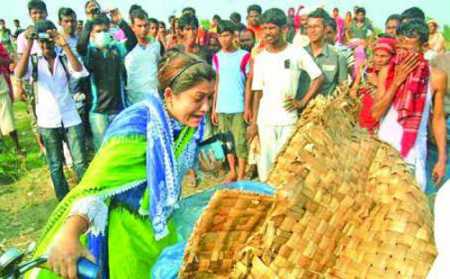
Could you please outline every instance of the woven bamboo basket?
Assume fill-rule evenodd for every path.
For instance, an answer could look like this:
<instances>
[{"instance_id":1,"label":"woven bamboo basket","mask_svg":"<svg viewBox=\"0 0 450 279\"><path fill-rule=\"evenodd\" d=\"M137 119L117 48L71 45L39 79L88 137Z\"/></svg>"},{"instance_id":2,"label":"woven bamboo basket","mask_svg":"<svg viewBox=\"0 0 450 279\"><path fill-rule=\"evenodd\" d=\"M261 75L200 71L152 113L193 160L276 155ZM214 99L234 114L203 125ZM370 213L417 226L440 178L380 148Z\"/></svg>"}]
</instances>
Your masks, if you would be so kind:
<instances>
[{"instance_id":1,"label":"woven bamboo basket","mask_svg":"<svg viewBox=\"0 0 450 279\"><path fill-rule=\"evenodd\" d=\"M436 254L432 230L432 218L425 195L420 191L411 172L394 149L370 136L355 124L359 104L343 93L336 97L328 98L319 97L307 108L299 122L295 133L279 155L270 174L268 183L277 188L277 194L271 207L258 229L246 237L244 245L240 242L244 238L226 237L226 246L239 248L240 253L236 254L234 249L230 265L209 268L207 277L250 278L425 278ZM209 250L190 243L185 261L190 273L182 273L181 277L185 278L202 271L197 265L190 265L186 259L195 258L205 261L210 260ZM215 213L209 209L204 214L201 222L209 222L204 218L213 219ZM205 231L197 230L192 237L199 239L208 235ZM217 238L216 246L226 251L221 238ZM237 213L227 218L236 218ZM238 196L247 194L233 193Z\"/></svg>"},{"instance_id":2,"label":"woven bamboo basket","mask_svg":"<svg viewBox=\"0 0 450 279\"><path fill-rule=\"evenodd\" d=\"M229 273L232 271L237 255L250 237L261 226L273 204L274 197L241 192L236 190L223 190L216 193L211 200L206 210L197 223L192 236L189 240L184 259L184 265L179 276L186 278L209 278L213 276L227 278Z\"/></svg>"}]
</instances>

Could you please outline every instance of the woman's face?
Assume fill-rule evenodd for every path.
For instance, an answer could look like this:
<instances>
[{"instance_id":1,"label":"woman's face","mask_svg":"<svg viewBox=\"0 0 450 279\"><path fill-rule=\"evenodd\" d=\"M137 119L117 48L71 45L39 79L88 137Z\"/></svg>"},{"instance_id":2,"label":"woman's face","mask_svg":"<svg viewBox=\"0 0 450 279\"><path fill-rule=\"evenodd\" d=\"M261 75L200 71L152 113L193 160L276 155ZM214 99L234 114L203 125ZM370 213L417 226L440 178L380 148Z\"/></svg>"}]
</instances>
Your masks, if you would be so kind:
<instances>
[{"instance_id":1,"label":"woman's face","mask_svg":"<svg viewBox=\"0 0 450 279\"><path fill-rule=\"evenodd\" d=\"M210 102L214 92L214 87L215 81L202 81L190 89L175 95L171 89L167 88L164 93L164 97L169 114L183 124L192 128L198 127L202 120L208 112L210 107Z\"/></svg>"},{"instance_id":2,"label":"woman's face","mask_svg":"<svg viewBox=\"0 0 450 279\"><path fill-rule=\"evenodd\" d=\"M382 49L378 49L376 50L375 50L373 58L374 65L376 69L380 69L389 64L390 59L392 58L392 54L391 54L387 51Z\"/></svg>"}]
</instances>

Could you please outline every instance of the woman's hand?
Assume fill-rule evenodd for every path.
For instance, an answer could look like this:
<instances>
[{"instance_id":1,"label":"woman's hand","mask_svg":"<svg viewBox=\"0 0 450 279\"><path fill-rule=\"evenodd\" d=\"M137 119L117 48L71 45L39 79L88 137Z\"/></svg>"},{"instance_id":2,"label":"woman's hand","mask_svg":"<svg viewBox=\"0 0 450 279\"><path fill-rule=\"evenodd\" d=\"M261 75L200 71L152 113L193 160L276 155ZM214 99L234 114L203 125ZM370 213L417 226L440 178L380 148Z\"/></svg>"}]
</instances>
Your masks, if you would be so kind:
<instances>
[{"instance_id":1,"label":"woman's hand","mask_svg":"<svg viewBox=\"0 0 450 279\"><path fill-rule=\"evenodd\" d=\"M80 216L73 216L68 219L55 241L54 245L50 248L48 261L48 265L53 272L64 278L71 279L77 279L77 263L80 258L85 258L95 263L95 259L89 251L84 247L82 245L80 241L80 235L87 229L86 220Z\"/></svg>"}]
</instances>

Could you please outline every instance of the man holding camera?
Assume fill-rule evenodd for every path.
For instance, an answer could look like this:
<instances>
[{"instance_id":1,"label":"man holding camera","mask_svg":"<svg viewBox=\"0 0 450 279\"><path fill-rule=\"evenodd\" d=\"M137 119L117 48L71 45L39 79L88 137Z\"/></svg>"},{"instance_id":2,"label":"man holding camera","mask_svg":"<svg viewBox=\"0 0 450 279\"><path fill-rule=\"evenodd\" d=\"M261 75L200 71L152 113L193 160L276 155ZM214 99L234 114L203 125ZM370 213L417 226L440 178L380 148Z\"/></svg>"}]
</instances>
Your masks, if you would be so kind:
<instances>
[{"instance_id":1,"label":"man holding camera","mask_svg":"<svg viewBox=\"0 0 450 279\"><path fill-rule=\"evenodd\" d=\"M87 166L84 141L84 135L80 118L73 99L69 92L69 79L86 77L88 73L76 57L64 37L56 31L56 27L51 21L43 20L35 23L34 28L28 28L24 35L27 40L27 44L15 70L15 74L19 78L31 79L34 88L37 123L45 148L52 181L54 186L57 198L61 200L69 191L68 184L64 176L63 167L63 142L67 140L73 161L73 166L78 179L80 180ZM36 40L40 49L40 55L32 54L33 45ZM62 53L56 50L56 46L62 49Z\"/></svg>"},{"instance_id":2,"label":"man holding camera","mask_svg":"<svg viewBox=\"0 0 450 279\"><path fill-rule=\"evenodd\" d=\"M35 104L34 95L30 83L24 81L15 76L14 79L14 96L19 97L27 102L27 107L31 120L31 126L37 142L39 146L42 153L45 153L45 149L40 135L38 130L36 118L35 108ZM46 5L43 1L39 0L30 0L27 5L29 14L33 24L40 20L45 20L47 17L47 9ZM17 58L20 59L24 52L28 44L28 40L25 37L25 32L23 32L18 35L17 40ZM31 54L39 54L40 52L39 44L35 41L33 41L31 50ZM27 29L31 29L34 27L31 26Z\"/></svg>"},{"instance_id":3,"label":"man holding camera","mask_svg":"<svg viewBox=\"0 0 450 279\"><path fill-rule=\"evenodd\" d=\"M90 73L91 89L91 97L92 101L89 113L89 121L91 128L95 149L98 150L102 143L104 134L109 125L115 117L126 105L125 91L126 75L124 64L125 56L136 46L137 42L136 36L128 24L123 19L118 9L109 10L108 14L103 13L97 14L99 8L95 1L89 1L86 10L87 15L92 15L92 19L87 21L79 40L77 48L78 52L83 58L84 64ZM118 25L125 33L128 40L119 42L113 38L110 32L110 27L111 23Z\"/></svg>"}]
</instances>

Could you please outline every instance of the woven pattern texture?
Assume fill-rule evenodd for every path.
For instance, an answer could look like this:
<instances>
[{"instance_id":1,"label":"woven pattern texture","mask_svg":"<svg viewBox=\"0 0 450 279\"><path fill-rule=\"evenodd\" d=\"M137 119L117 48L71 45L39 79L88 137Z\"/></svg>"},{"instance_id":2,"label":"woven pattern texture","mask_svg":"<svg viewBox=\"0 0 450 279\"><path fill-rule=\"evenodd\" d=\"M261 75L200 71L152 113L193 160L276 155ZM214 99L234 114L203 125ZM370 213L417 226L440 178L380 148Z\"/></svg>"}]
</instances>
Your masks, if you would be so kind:
<instances>
[{"instance_id":1,"label":"woven pattern texture","mask_svg":"<svg viewBox=\"0 0 450 279\"><path fill-rule=\"evenodd\" d=\"M433 234L432 216L425 195L420 191L410 170L403 161L398 152L388 145L370 136L356 125L359 103L346 95L344 91L335 97L317 97L303 113L297 125L297 129L278 157L267 182L278 190L273 201L267 200L268 212L254 213L258 224L250 234L236 236L236 229L223 230L221 236L206 240L215 227L203 224L217 219L217 214L227 223L238 223L242 217L255 210L264 210L263 206L239 209L235 202L222 212L213 206L219 199L231 197L217 195L204 214L192 238L212 242L207 245L201 245L195 241L190 242L187 249L184 268L190 271L181 273L181 278L392 278L425 278L436 255ZM241 196L252 199L253 195L234 191L232 199L239 200ZM215 266L210 264L225 255L226 264ZM192 259L209 264L192 264Z\"/></svg>"}]
</instances>

